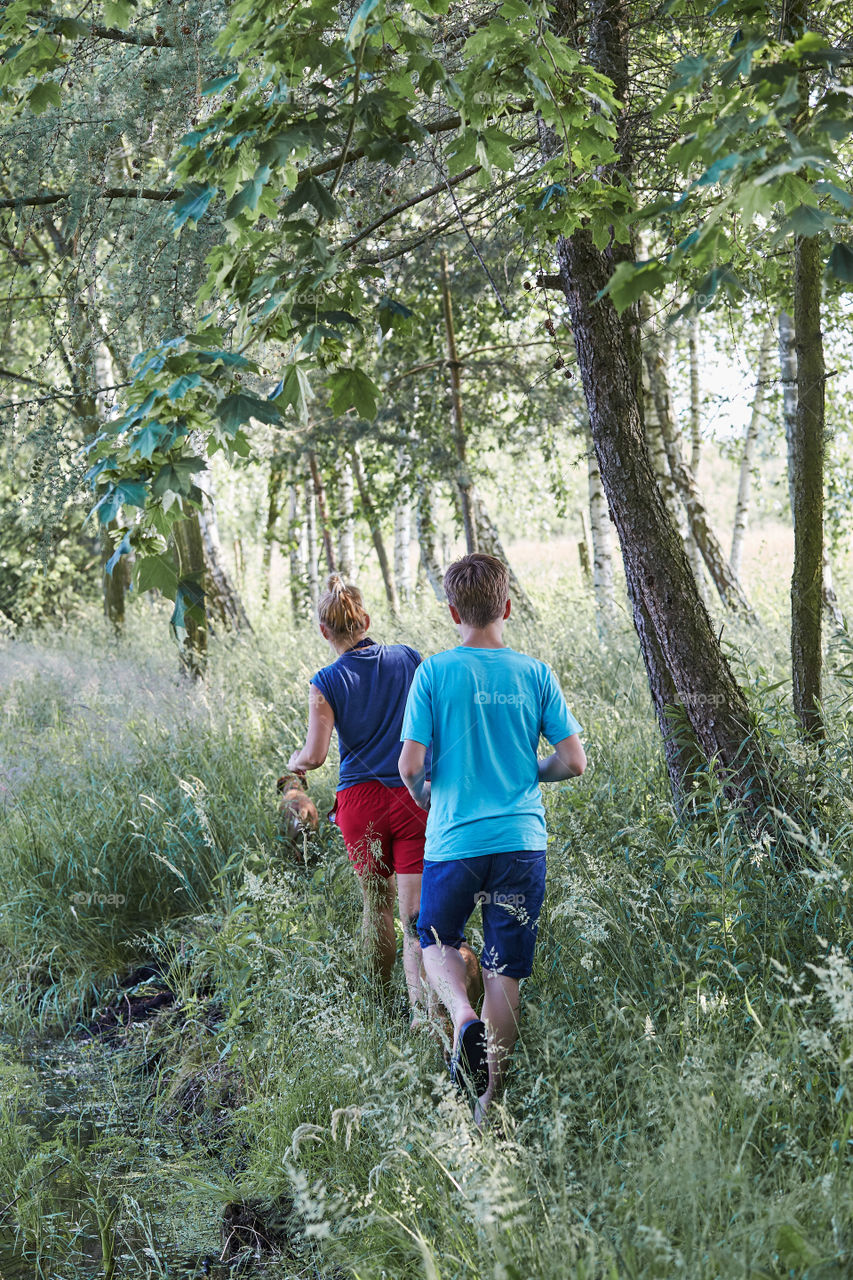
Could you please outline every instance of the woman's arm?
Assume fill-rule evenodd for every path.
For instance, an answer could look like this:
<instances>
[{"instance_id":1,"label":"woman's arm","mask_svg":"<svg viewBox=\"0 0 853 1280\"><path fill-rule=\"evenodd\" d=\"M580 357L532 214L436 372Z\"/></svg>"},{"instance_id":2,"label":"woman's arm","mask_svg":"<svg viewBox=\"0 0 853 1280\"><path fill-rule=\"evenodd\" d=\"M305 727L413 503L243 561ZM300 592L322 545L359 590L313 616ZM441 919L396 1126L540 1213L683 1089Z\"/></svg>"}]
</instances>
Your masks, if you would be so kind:
<instances>
[{"instance_id":1,"label":"woman's arm","mask_svg":"<svg viewBox=\"0 0 853 1280\"><path fill-rule=\"evenodd\" d=\"M288 763L288 770L300 774L320 767L326 761L334 725L334 714L331 706L317 687L311 683L309 687L309 712L308 727L305 745L293 753Z\"/></svg>"},{"instance_id":2,"label":"woman's arm","mask_svg":"<svg viewBox=\"0 0 853 1280\"><path fill-rule=\"evenodd\" d=\"M586 756L578 734L574 734L554 744L555 749L552 755L538 762L540 782L560 781L581 775L586 767Z\"/></svg>"}]
</instances>

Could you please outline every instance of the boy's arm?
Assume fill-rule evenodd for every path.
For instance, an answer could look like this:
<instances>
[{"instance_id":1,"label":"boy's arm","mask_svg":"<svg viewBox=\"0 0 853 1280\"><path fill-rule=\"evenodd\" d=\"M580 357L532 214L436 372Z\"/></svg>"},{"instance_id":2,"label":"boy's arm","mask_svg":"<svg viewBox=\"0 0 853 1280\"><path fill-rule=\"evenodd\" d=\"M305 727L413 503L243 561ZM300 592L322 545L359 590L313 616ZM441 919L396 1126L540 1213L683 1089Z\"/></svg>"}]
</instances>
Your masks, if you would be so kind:
<instances>
[{"instance_id":1,"label":"boy's arm","mask_svg":"<svg viewBox=\"0 0 853 1280\"><path fill-rule=\"evenodd\" d=\"M539 778L541 782L562 781L582 774L586 766L586 755L579 734L575 733L554 744L554 752L548 758L538 760Z\"/></svg>"},{"instance_id":2,"label":"boy's arm","mask_svg":"<svg viewBox=\"0 0 853 1280\"><path fill-rule=\"evenodd\" d=\"M416 803L425 810L429 809L431 785L426 779L424 766L427 747L414 739L405 739L398 765L400 776Z\"/></svg>"}]
</instances>

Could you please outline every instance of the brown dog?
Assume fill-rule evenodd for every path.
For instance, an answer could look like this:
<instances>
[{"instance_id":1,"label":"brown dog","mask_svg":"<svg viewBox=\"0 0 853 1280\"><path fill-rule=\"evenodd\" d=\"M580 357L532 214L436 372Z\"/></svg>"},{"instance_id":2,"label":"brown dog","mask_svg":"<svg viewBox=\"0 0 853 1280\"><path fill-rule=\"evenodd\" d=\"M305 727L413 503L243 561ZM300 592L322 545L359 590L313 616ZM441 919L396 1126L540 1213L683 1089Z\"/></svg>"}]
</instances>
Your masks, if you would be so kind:
<instances>
[{"instance_id":1,"label":"brown dog","mask_svg":"<svg viewBox=\"0 0 853 1280\"><path fill-rule=\"evenodd\" d=\"M316 832L319 824L319 816L316 806L307 793L304 780L298 775L291 773L282 776L277 780L279 823L280 834L292 849L298 861L304 862L307 848L307 835L311 832Z\"/></svg>"}]
</instances>

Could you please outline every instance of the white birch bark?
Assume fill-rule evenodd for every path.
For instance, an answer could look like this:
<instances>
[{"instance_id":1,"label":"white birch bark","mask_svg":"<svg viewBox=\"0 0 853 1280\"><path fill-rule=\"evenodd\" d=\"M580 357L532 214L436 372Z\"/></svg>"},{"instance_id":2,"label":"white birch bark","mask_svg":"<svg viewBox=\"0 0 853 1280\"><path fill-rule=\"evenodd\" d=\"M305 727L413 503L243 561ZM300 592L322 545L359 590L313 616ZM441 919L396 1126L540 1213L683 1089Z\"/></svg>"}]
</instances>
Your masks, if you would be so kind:
<instances>
[{"instance_id":1,"label":"white birch bark","mask_svg":"<svg viewBox=\"0 0 853 1280\"><path fill-rule=\"evenodd\" d=\"M593 554L593 588L599 627L605 630L612 620L615 612L612 547L613 542L611 525L606 499L601 482L599 466L590 435L587 430L588 487L589 499L589 517Z\"/></svg>"},{"instance_id":2,"label":"white birch bark","mask_svg":"<svg viewBox=\"0 0 853 1280\"><path fill-rule=\"evenodd\" d=\"M337 556L340 575L349 582L355 575L355 531L354 508L354 484L351 464L345 459L339 463L338 474L339 527Z\"/></svg>"},{"instance_id":3,"label":"white birch bark","mask_svg":"<svg viewBox=\"0 0 853 1280\"><path fill-rule=\"evenodd\" d=\"M733 572L738 578L741 574L743 546L750 513L755 449L762 417L766 388L766 374L774 335L772 329L767 327L762 334L755 387L750 418L746 428L740 470L730 558L730 564Z\"/></svg>"}]
</instances>

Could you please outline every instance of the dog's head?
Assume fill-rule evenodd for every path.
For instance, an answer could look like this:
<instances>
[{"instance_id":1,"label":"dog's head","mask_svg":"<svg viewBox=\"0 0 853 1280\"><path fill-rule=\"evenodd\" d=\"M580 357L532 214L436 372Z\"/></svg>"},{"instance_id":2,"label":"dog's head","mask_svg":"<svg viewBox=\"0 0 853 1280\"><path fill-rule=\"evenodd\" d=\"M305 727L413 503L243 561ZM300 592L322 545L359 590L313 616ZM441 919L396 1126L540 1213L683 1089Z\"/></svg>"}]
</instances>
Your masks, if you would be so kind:
<instances>
[{"instance_id":1,"label":"dog's head","mask_svg":"<svg viewBox=\"0 0 853 1280\"><path fill-rule=\"evenodd\" d=\"M306 786L304 778L294 773L287 773L278 778L276 785L277 792L280 794L293 790L306 791Z\"/></svg>"}]
</instances>

